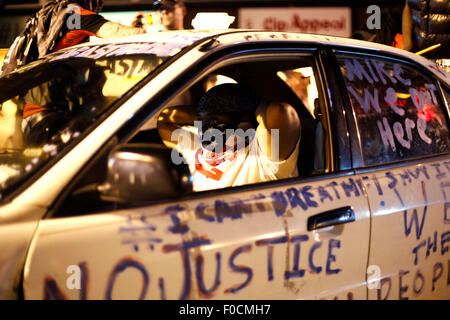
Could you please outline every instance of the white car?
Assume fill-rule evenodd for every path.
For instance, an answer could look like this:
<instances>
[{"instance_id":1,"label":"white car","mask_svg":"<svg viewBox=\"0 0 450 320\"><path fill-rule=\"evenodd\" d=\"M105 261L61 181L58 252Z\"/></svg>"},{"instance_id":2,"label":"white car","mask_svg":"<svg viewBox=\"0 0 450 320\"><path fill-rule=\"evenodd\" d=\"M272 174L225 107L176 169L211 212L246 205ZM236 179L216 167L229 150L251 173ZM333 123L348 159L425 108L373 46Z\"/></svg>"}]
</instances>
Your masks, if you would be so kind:
<instances>
[{"instance_id":1,"label":"white car","mask_svg":"<svg viewBox=\"0 0 450 320\"><path fill-rule=\"evenodd\" d=\"M450 144L449 129L450 75L425 58L402 50L367 42L316 35L230 30L166 32L83 44L50 55L0 79L0 297L4 299L400 299L450 299ZM262 101L282 101L295 107L302 125L297 167L298 177L194 193L189 168L171 162L171 151L162 144L156 128L159 113L171 105L195 105L208 86L235 81L250 87Z\"/></svg>"}]
</instances>

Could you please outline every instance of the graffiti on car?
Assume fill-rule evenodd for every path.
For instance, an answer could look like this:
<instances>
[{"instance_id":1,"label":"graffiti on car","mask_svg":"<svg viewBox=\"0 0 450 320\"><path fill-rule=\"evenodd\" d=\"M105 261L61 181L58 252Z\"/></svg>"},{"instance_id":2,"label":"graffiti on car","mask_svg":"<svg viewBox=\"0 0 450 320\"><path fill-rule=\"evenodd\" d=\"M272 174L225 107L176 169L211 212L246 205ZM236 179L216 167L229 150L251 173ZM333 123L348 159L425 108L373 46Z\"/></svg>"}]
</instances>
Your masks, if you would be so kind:
<instances>
[{"instance_id":1,"label":"graffiti on car","mask_svg":"<svg viewBox=\"0 0 450 320\"><path fill-rule=\"evenodd\" d=\"M384 277L380 281L380 287L377 291L377 300L395 299L404 300L414 297L418 297L423 293L427 286L431 289L431 292L437 291L439 283L444 286L450 286L450 260L437 262L430 267L426 272L420 269L413 270L399 270L398 274ZM391 289L393 288L394 276L398 276L398 290L397 294ZM447 269L447 274L445 274L445 269Z\"/></svg>"},{"instance_id":2,"label":"graffiti on car","mask_svg":"<svg viewBox=\"0 0 450 320\"><path fill-rule=\"evenodd\" d=\"M450 160L401 170L384 172L384 177L373 175L362 175L360 179L354 177L321 184L309 184L261 193L249 193L243 198L225 197L196 202L192 205L182 202L162 207L162 216L169 217L165 226L159 225L147 215L145 209L133 216L128 215L118 230L122 245L128 246L135 255L119 257L109 273L104 291L104 299L112 299L117 286L126 271L132 271L140 275L140 284L134 285L137 299L190 299L193 294L207 300L218 295L234 295L243 292L254 283L262 281L269 283L278 281L285 282L286 287L292 286L291 280L309 278L316 276L337 277L343 272L345 262L338 257L346 245L338 235L325 239L315 239L307 233L282 232L269 237L265 236L234 245L214 248L215 241L211 234L197 234L198 223L231 226L262 212L273 215L274 219L284 219L326 206L338 200L362 197L368 189L374 188L381 199L390 194L397 196L399 210L403 208L403 232L406 238L413 237L419 242L410 251L415 264L432 254L439 253L443 256L449 252L450 232L435 232L431 235L423 234L427 213L427 205L419 209L406 209L402 194L413 182L422 185L422 193L427 203L426 181L440 178L443 192L450 186L445 180L450 171ZM167 290L168 274L153 273L152 266L139 260L139 254L179 255L179 259L170 260L179 267L181 283L178 290L172 286ZM414 277L403 269L401 276L401 290L405 290L405 279L411 279L410 287L417 296L427 282L434 286L444 276L445 263L440 263L430 275L419 270ZM62 299L66 297L61 288L50 275L44 279L44 299ZM392 297L391 288L394 279L386 276L380 280L381 286L377 293L380 299ZM88 298L89 261L81 261L84 279L81 283L80 298ZM280 258L275 259L275 254L286 253L287 265L282 269L275 266L280 263ZM266 257L261 270L261 261L247 259L255 254ZM181 237L181 242L174 243L171 237L164 238L163 234ZM230 274L237 276L240 281L231 280ZM353 292L348 292L347 299L353 299ZM386 179L387 183L381 184L379 179ZM402 291L398 294L403 297L406 291ZM386 205L383 199L379 205ZM445 211L443 221L447 217ZM245 263L239 262L245 258Z\"/></svg>"},{"instance_id":3,"label":"graffiti on car","mask_svg":"<svg viewBox=\"0 0 450 320\"><path fill-rule=\"evenodd\" d=\"M429 152L442 153L445 145L448 141L448 130L445 122L445 115L440 109L443 104L440 100L438 88L431 79L421 74L416 70L399 63L389 62L379 59L342 57L340 61L342 71L359 126L364 127L372 123L376 124L370 135L363 134L361 140L366 157L375 156L395 158L399 159L413 152L421 152L425 154Z\"/></svg>"},{"instance_id":4,"label":"graffiti on car","mask_svg":"<svg viewBox=\"0 0 450 320\"><path fill-rule=\"evenodd\" d=\"M214 297L215 293L220 289L226 294L236 294L250 285L253 279L255 266L244 266L236 263L239 256L245 254L251 254L252 250L267 248L267 256L266 267L267 273L266 282L274 281L278 276L285 280L304 277L307 266L312 274L324 274L328 276L338 275L343 270L339 267L338 255L341 245L340 240L332 238L327 241L328 243L322 247L323 242L314 242L310 244L308 261L303 262L301 267L300 255L301 245L308 242L308 235L296 235L288 237L284 236L257 240L253 243L236 247L229 256L226 264L230 267L230 271L244 276L242 282L230 285L222 281L223 273L222 253L218 250L214 255L214 261L208 261L203 254L197 254L193 262L189 257L189 250L211 244L211 239L201 237L175 244L165 244L162 251L166 254L180 253L183 276L183 283L179 297L167 297L163 277L156 279L151 279L151 268L134 257L125 257L120 259L112 269L109 275L104 299L112 299L114 289L116 282L126 269L131 269L138 272L141 276L141 285L134 285L137 291L136 298L141 299L188 299L194 286L193 281L198 289L199 296L205 299ZM291 270L285 270L283 274L274 274L273 264L274 266L273 253L277 246L289 242L294 244L294 262ZM43 299L66 299L66 296L52 277L45 277ZM82 277L79 299L88 299L88 287L89 271L87 262L83 261L79 264ZM205 284L205 263L215 264L213 284ZM313 260L317 250L326 250L326 260L319 263ZM158 285L159 297L148 297L149 287Z\"/></svg>"}]
</instances>

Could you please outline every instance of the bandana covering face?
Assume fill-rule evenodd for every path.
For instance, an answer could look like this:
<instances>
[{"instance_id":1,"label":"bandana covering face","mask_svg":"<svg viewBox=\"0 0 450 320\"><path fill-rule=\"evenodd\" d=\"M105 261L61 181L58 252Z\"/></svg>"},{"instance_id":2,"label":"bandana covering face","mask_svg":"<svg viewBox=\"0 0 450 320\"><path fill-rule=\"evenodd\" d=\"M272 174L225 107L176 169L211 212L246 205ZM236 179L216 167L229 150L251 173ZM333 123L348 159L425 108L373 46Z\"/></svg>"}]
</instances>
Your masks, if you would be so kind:
<instances>
[{"instance_id":1,"label":"bandana covering face","mask_svg":"<svg viewBox=\"0 0 450 320\"><path fill-rule=\"evenodd\" d=\"M236 160L245 158L245 156L248 152L248 148L249 143L254 137L254 129L250 137L245 137L241 134L234 132L232 135L229 130L228 134L223 133L223 146L217 146L217 148L211 148L212 144L204 146L206 145L202 140L202 147L197 149L195 156L195 168L198 173L205 177L216 181L220 181L225 173L229 172L229 169L236 164Z\"/></svg>"},{"instance_id":2,"label":"bandana covering face","mask_svg":"<svg viewBox=\"0 0 450 320\"><path fill-rule=\"evenodd\" d=\"M195 155L195 168L197 172L208 178L218 181L222 178L223 174L232 166L237 153L230 149L218 154L211 152L204 148L199 148Z\"/></svg>"},{"instance_id":3,"label":"bandana covering face","mask_svg":"<svg viewBox=\"0 0 450 320\"><path fill-rule=\"evenodd\" d=\"M223 149L225 149L225 144L227 137L227 132L229 135L229 130L234 130L238 129L239 121L232 122L226 123L222 123L216 120L208 120L199 132L200 137L203 147L208 150L212 151L221 152L221 150L219 150L222 146L219 146L220 142L223 144ZM217 142L216 138L219 138Z\"/></svg>"},{"instance_id":4,"label":"bandana covering face","mask_svg":"<svg viewBox=\"0 0 450 320\"><path fill-rule=\"evenodd\" d=\"M183 126L181 131L186 131L186 135L182 135L175 149L183 156L187 163L193 177L194 191L202 191L249 184L265 181L276 180L282 178L298 176L296 162L297 162L299 142L297 142L296 148L288 159L279 162L275 162L271 160L264 154L259 146L255 130L249 131L250 134L246 137L239 134L229 137L226 144L225 152L217 153L203 147L200 139L198 128L191 126ZM187 138L194 135L194 144Z\"/></svg>"}]
</instances>

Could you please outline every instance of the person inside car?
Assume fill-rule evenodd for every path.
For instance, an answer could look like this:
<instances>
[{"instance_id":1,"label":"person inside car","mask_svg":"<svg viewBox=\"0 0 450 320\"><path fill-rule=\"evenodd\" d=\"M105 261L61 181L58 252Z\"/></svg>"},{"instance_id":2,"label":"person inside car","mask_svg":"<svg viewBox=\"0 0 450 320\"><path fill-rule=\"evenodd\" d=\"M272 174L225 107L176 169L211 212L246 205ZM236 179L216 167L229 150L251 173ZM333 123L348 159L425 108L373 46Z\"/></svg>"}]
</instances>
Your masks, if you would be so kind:
<instances>
[{"instance_id":1,"label":"person inside car","mask_svg":"<svg viewBox=\"0 0 450 320\"><path fill-rule=\"evenodd\" d=\"M161 21L165 31L172 30L184 30L184 18L186 14L186 7L183 1L179 0L163 0L159 2L160 6L161 14Z\"/></svg>"},{"instance_id":2,"label":"person inside car","mask_svg":"<svg viewBox=\"0 0 450 320\"><path fill-rule=\"evenodd\" d=\"M239 84L226 83L216 86L208 91L201 97L195 112L189 107L169 107L162 111L158 118L158 131L165 145L179 152L184 158L189 166L193 179L193 186L195 191L207 190L249 184L298 176L297 164L300 136L300 120L296 111L291 105L282 102L260 103L249 89ZM177 160L173 155L172 160Z\"/></svg>"}]
</instances>

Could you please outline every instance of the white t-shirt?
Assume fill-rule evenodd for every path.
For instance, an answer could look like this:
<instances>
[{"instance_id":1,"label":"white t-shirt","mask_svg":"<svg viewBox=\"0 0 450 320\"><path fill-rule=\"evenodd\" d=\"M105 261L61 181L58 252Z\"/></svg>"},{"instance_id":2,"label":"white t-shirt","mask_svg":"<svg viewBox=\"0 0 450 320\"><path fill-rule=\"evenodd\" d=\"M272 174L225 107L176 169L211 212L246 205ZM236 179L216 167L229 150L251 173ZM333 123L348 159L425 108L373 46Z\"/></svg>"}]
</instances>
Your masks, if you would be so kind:
<instances>
[{"instance_id":1,"label":"white t-shirt","mask_svg":"<svg viewBox=\"0 0 450 320\"><path fill-rule=\"evenodd\" d=\"M178 143L176 149L185 158L193 177L193 185L194 191L201 191L249 184L298 176L297 163L299 147L299 140L290 156L285 160L277 162L273 161L264 154L259 145L255 134L250 135L250 142L246 147L236 151L228 150L219 156L215 156L206 150L201 146L200 139L197 128L193 126L185 126L180 129L194 135L194 143L184 140L184 136ZM187 134L186 137L191 135Z\"/></svg>"}]
</instances>

